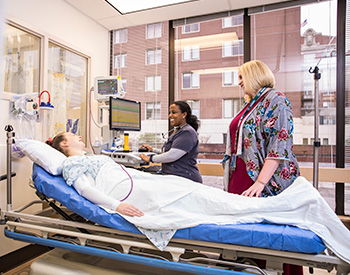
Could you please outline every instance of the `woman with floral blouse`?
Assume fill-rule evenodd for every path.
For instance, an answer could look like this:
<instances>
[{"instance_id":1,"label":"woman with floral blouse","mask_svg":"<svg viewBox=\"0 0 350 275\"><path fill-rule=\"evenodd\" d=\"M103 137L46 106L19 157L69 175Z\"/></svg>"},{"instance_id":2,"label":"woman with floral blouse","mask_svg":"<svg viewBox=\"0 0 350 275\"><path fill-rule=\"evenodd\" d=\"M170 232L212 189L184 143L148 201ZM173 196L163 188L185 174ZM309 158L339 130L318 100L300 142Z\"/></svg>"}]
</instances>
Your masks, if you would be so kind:
<instances>
[{"instance_id":1,"label":"woman with floral blouse","mask_svg":"<svg viewBox=\"0 0 350 275\"><path fill-rule=\"evenodd\" d=\"M245 94L246 102L242 109L233 119L229 127L225 157L223 163L225 169L224 180L225 190L231 193L240 194L247 196L271 196L276 195L281 192L290 185L299 175L299 167L295 156L292 151L293 147L293 121L291 104L285 95L274 89L275 79L271 70L262 61L254 60L245 63L239 67L239 84Z\"/></svg>"}]
</instances>

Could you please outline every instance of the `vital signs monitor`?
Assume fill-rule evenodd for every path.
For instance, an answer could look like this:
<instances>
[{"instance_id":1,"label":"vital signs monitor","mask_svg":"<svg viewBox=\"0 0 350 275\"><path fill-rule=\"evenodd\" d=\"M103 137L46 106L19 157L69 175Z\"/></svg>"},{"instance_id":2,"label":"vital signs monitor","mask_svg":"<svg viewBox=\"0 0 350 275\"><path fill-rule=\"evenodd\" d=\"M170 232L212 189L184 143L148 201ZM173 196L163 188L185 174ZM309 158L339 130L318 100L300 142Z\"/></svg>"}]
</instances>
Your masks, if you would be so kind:
<instances>
[{"instance_id":1,"label":"vital signs monitor","mask_svg":"<svg viewBox=\"0 0 350 275\"><path fill-rule=\"evenodd\" d=\"M94 87L95 99L99 101L103 101L101 100L108 101L110 97L117 97L121 98L124 97L125 93L124 89L123 89L120 76L104 76L102 77L96 77Z\"/></svg>"}]
</instances>

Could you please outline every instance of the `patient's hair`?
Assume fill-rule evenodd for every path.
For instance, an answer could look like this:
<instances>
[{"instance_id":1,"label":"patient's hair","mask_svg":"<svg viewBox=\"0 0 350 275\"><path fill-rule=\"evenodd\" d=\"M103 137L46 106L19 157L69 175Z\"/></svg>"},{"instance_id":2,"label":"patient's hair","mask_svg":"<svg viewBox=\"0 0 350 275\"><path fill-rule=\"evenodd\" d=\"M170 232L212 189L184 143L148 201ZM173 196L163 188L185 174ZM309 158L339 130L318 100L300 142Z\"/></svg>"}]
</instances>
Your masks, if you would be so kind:
<instances>
[{"instance_id":1,"label":"patient's hair","mask_svg":"<svg viewBox=\"0 0 350 275\"><path fill-rule=\"evenodd\" d=\"M61 142L66 141L65 132L61 132L63 133L57 134L53 139L49 139L45 142L57 150L61 152L65 155L68 156L66 150L62 150L64 149L60 146Z\"/></svg>"},{"instance_id":2,"label":"patient's hair","mask_svg":"<svg viewBox=\"0 0 350 275\"><path fill-rule=\"evenodd\" d=\"M239 67L239 72L241 73L244 83L245 90L250 93L254 94L258 91L263 87L274 88L275 82L275 78L271 70L266 64L261 61L257 60L253 60L245 63Z\"/></svg>"},{"instance_id":3,"label":"patient's hair","mask_svg":"<svg viewBox=\"0 0 350 275\"><path fill-rule=\"evenodd\" d=\"M186 123L190 125L197 131L200 125L200 121L198 120L197 116L193 115L190 107L188 103L184 101L176 101L171 104L171 105L174 104L178 106L182 113L186 112L187 114L186 119Z\"/></svg>"}]
</instances>

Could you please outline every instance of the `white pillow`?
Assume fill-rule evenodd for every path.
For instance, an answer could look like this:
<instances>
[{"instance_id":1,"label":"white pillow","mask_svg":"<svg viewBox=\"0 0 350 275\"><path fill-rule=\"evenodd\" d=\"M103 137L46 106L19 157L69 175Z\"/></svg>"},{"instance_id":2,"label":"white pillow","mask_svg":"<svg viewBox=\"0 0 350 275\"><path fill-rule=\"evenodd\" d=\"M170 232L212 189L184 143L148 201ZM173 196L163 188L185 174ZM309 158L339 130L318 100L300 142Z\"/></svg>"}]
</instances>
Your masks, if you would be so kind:
<instances>
[{"instance_id":1,"label":"white pillow","mask_svg":"<svg viewBox=\"0 0 350 275\"><path fill-rule=\"evenodd\" d=\"M45 143L40 141L28 139L15 139L15 144L19 150L20 150L32 160L32 161L40 166L53 175L62 175L63 163L67 157L62 153Z\"/></svg>"}]
</instances>

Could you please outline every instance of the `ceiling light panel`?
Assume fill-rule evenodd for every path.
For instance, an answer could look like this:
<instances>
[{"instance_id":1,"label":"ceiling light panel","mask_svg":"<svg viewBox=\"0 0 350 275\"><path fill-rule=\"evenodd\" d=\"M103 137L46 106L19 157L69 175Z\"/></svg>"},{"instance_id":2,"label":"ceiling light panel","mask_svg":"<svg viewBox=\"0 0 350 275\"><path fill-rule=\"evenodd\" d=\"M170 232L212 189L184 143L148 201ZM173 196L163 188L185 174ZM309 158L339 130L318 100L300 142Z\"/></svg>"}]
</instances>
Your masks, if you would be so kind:
<instances>
[{"instance_id":1,"label":"ceiling light panel","mask_svg":"<svg viewBox=\"0 0 350 275\"><path fill-rule=\"evenodd\" d=\"M179 4L188 2L197 1L199 0L127 0L129 1L123 0L104 0L107 2L116 9L119 13L124 14L132 13L147 10L153 9L166 6Z\"/></svg>"}]
</instances>

